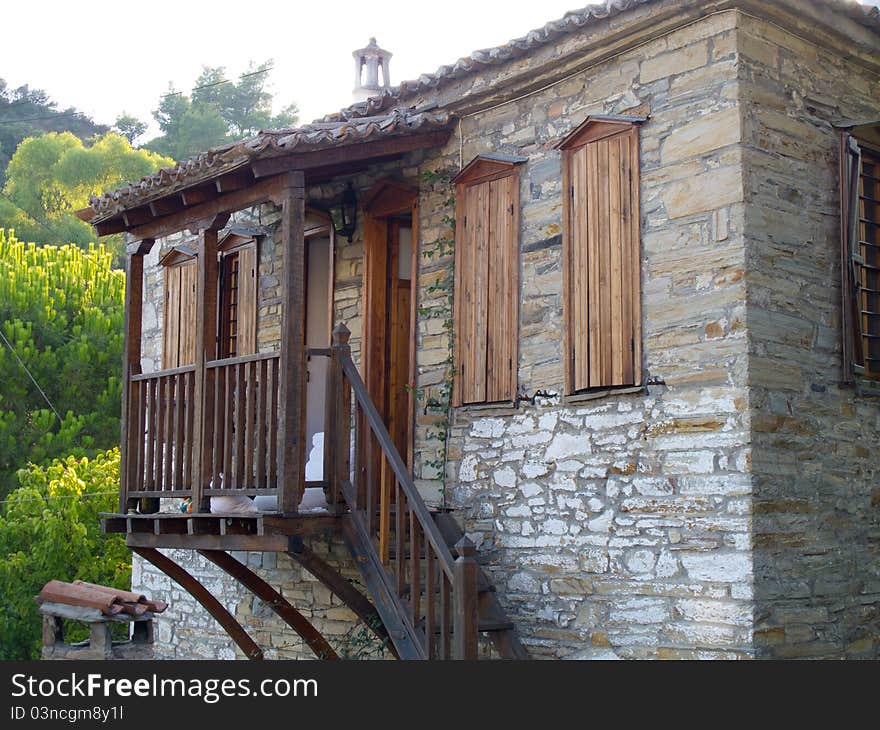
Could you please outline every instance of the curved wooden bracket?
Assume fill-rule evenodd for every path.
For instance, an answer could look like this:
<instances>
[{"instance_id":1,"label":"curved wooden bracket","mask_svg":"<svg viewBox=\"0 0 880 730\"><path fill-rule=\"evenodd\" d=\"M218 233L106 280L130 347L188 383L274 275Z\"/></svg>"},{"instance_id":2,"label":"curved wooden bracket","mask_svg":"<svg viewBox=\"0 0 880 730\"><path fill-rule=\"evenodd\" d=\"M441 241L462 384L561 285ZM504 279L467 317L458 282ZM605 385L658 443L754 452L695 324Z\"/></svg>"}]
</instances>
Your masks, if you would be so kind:
<instances>
[{"instance_id":1,"label":"curved wooden bracket","mask_svg":"<svg viewBox=\"0 0 880 730\"><path fill-rule=\"evenodd\" d=\"M255 595L262 600L300 636L319 659L339 659L338 655L322 634L310 623L306 617L295 608L275 589L245 565L223 550L198 550L197 552L237 580Z\"/></svg>"},{"instance_id":2,"label":"curved wooden bracket","mask_svg":"<svg viewBox=\"0 0 880 730\"><path fill-rule=\"evenodd\" d=\"M132 547L132 551L151 563L190 593L224 629L249 659L260 660L264 659L262 651L233 616L226 609L204 586L182 567L154 548Z\"/></svg>"},{"instance_id":3,"label":"curved wooden bracket","mask_svg":"<svg viewBox=\"0 0 880 730\"><path fill-rule=\"evenodd\" d=\"M311 550L299 538L290 538L287 554L297 562L342 601L348 608L354 612L375 635L386 644L390 652L399 659L399 655L374 605L341 574Z\"/></svg>"}]
</instances>

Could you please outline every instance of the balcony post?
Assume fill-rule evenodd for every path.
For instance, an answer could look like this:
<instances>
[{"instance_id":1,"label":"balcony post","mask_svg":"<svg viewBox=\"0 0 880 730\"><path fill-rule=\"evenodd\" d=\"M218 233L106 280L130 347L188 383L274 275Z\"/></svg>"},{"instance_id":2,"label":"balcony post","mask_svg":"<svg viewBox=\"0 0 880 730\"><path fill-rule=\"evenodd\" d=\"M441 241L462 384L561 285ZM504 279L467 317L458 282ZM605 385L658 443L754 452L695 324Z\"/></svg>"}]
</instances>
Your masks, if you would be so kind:
<instances>
[{"instance_id":1,"label":"balcony post","mask_svg":"<svg viewBox=\"0 0 880 730\"><path fill-rule=\"evenodd\" d=\"M196 354L193 422L194 426L194 448L192 494L193 513L210 513L209 499L203 496L203 490L208 486L203 482L211 472L211 439L215 428L211 387L205 363L216 358L217 341L216 334L218 271L218 259L217 248L218 230L226 224L229 215L225 214L201 223L198 231L199 237L198 244L196 298Z\"/></svg>"},{"instance_id":2,"label":"balcony post","mask_svg":"<svg viewBox=\"0 0 880 730\"><path fill-rule=\"evenodd\" d=\"M350 387L346 382L342 367L342 357L350 358L350 332L344 324L339 324L333 329L327 380L325 407L324 467L325 492L332 513L341 514L345 507L341 487L342 482L350 479L351 417Z\"/></svg>"},{"instance_id":3,"label":"balcony post","mask_svg":"<svg viewBox=\"0 0 880 730\"><path fill-rule=\"evenodd\" d=\"M304 485L305 443L305 393L304 276L305 249L304 234L305 203L304 196L304 176L302 171L290 171L285 177L281 196L282 218L281 334L279 397L279 434L281 441L278 451L279 506L284 514L296 513L302 497Z\"/></svg>"},{"instance_id":4,"label":"balcony post","mask_svg":"<svg viewBox=\"0 0 880 730\"><path fill-rule=\"evenodd\" d=\"M453 621L453 658L459 660L476 660L478 656L478 580L479 566L475 558L475 546L465 535L455 546L459 556L454 562L453 599L454 606Z\"/></svg>"},{"instance_id":5,"label":"balcony post","mask_svg":"<svg viewBox=\"0 0 880 730\"><path fill-rule=\"evenodd\" d=\"M120 453L120 488L119 513L126 513L128 509L136 507L136 501L129 503L128 494L129 490L138 488L137 459L134 455L137 445L137 434L129 422L133 412L132 401L134 394L131 377L141 372L143 284L143 256L152 249L153 239L145 239L139 243L131 245L126 260L126 280L124 306L124 334Z\"/></svg>"}]
</instances>

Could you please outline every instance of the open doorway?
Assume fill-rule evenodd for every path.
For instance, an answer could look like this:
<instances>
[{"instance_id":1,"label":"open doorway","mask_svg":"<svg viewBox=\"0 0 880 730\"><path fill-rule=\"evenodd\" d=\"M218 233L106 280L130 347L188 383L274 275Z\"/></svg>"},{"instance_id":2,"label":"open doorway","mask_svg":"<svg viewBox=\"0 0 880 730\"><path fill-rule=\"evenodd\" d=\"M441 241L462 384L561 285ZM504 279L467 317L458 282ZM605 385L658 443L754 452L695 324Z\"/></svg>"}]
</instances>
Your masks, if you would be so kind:
<instances>
[{"instance_id":1,"label":"open doorway","mask_svg":"<svg viewBox=\"0 0 880 730\"><path fill-rule=\"evenodd\" d=\"M329 349L333 324L333 248L332 229L328 222L310 215L306 227L305 256L305 345L307 349ZM313 355L306 353L306 367L305 449L306 453L305 478L307 482L323 480L323 445L328 357Z\"/></svg>"}]
</instances>

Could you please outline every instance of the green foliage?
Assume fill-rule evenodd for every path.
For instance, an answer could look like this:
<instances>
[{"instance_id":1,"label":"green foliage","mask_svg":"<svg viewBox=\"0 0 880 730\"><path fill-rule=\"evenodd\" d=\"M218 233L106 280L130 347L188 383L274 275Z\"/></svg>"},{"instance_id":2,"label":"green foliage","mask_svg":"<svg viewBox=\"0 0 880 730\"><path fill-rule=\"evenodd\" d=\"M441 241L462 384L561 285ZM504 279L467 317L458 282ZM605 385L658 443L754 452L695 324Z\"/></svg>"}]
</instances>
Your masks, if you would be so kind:
<instances>
[{"instance_id":1,"label":"green foliage","mask_svg":"<svg viewBox=\"0 0 880 730\"><path fill-rule=\"evenodd\" d=\"M91 227L77 218L74 212L87 206L90 196L115 188L128 181L134 181L163 167L172 165L174 161L146 150L134 149L125 138L115 133L108 133L98 137L88 146L70 132L52 133L30 137L20 143L7 166L7 179L3 192L4 207L0 207L0 227L18 230L19 236L54 244L72 242L85 247L94 237ZM114 240L114 249L121 250L121 237Z\"/></svg>"},{"instance_id":2,"label":"green foliage","mask_svg":"<svg viewBox=\"0 0 880 730\"><path fill-rule=\"evenodd\" d=\"M168 93L163 95L153 115L163 134L147 144L147 148L179 160L233 140L254 135L261 129L291 127L297 122L297 107L292 104L284 108L280 114L273 116L271 111L273 96L267 89L268 75L272 61L267 61L257 65L251 63L238 82L227 81L225 67L204 67L189 97L177 91L170 84Z\"/></svg>"},{"instance_id":3,"label":"green foliage","mask_svg":"<svg viewBox=\"0 0 880 730\"><path fill-rule=\"evenodd\" d=\"M15 471L31 462L39 464L66 455L93 455L118 443L121 390L119 373L123 341L124 275L111 269L112 256L105 246L92 244L85 250L71 244L59 247L26 244L0 229L0 330L35 378L61 416L60 422L10 350L0 341L0 498L15 485Z\"/></svg>"},{"instance_id":4,"label":"green foliage","mask_svg":"<svg viewBox=\"0 0 880 730\"><path fill-rule=\"evenodd\" d=\"M31 466L19 473L20 485L0 508L0 660L38 658L41 638L41 620L33 599L48 580L72 581L76 579L128 589L131 575L131 557L121 535L101 535L98 513L115 511L118 505L119 473L119 451L115 448L92 459L69 456L46 467ZM69 638L85 638L85 633Z\"/></svg>"},{"instance_id":5,"label":"green foliage","mask_svg":"<svg viewBox=\"0 0 880 730\"><path fill-rule=\"evenodd\" d=\"M89 118L72 108L60 110L44 91L30 88L26 85L11 90L4 80L0 77L0 182L11 156L23 139L49 132L60 132L69 131L83 141L108 131L106 126L96 124Z\"/></svg>"},{"instance_id":6,"label":"green foliage","mask_svg":"<svg viewBox=\"0 0 880 730\"><path fill-rule=\"evenodd\" d=\"M133 146L136 139L144 134L147 130L148 125L132 115L124 112L116 118L113 128L117 133L126 138L129 144Z\"/></svg>"}]
</instances>

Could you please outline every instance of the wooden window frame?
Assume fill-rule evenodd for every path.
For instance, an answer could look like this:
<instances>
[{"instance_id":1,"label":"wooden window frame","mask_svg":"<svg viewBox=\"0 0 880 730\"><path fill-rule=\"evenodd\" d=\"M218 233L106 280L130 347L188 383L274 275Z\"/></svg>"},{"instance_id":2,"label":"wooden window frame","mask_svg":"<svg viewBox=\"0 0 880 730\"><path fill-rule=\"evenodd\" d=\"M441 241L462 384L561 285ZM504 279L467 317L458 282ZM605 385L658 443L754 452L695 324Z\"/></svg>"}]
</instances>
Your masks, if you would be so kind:
<instances>
[{"instance_id":1,"label":"wooden window frame","mask_svg":"<svg viewBox=\"0 0 880 730\"><path fill-rule=\"evenodd\" d=\"M873 339L880 338L880 309L877 305L880 296L880 251L880 181L880 122L848 129L840 133L840 186L842 366L843 382L858 385L865 393L880 394L880 360L877 353L878 345L872 343ZM869 160L875 171L870 177L865 171L865 160ZM868 185L872 186L870 192L864 188Z\"/></svg>"},{"instance_id":2,"label":"wooden window frame","mask_svg":"<svg viewBox=\"0 0 880 730\"><path fill-rule=\"evenodd\" d=\"M520 167L527 159L488 154L477 156L456 175L451 181L455 187L456 209L456 236L454 274L454 346L454 369L452 401L454 407L516 403L518 382L519 292L519 217ZM507 310L503 315L507 321L511 338L508 367L509 377L505 384L502 380L504 395L501 399L489 399L488 384L485 400L464 401L462 379L463 356L461 312L462 282L461 272L463 256L465 221L465 197L469 188L510 177L510 192L512 209L509 258L509 298L506 304ZM490 366L491 339L487 333L486 348L487 371ZM488 310L488 281L487 277L487 332L492 315Z\"/></svg>"},{"instance_id":3,"label":"wooden window frame","mask_svg":"<svg viewBox=\"0 0 880 730\"><path fill-rule=\"evenodd\" d=\"M562 246L563 268L563 339L564 385L566 396L577 396L597 392L630 391L643 385L642 348L640 197L640 127L647 117L635 116L594 116L587 118L555 146L562 152L563 202L563 225ZM630 335L631 366L632 378L626 377L629 368L627 364L621 379L626 382L614 383L603 371L595 384L590 382L587 386L576 387L575 363L576 349L575 333L577 327L584 327L587 344L587 380L591 381L593 365L588 352L601 332L588 311L585 323L577 323L572 291L575 281L573 268L575 264L574 248L576 244L573 220L575 208L572 164L574 155L589 144L619 136L628 138L631 179L629 189L631 206L627 220L630 227L630 250L628 258L628 277L621 273L621 302L626 306L631 320L631 332L621 332L624 348L626 335ZM628 293L622 286L628 278L630 285ZM587 276L592 278L588 269Z\"/></svg>"},{"instance_id":4,"label":"wooden window frame","mask_svg":"<svg viewBox=\"0 0 880 730\"><path fill-rule=\"evenodd\" d=\"M258 237L252 234L230 231L218 243L218 308L216 334L217 332L217 358L224 359L246 354L255 354L257 350L256 337L258 314L259 285L259 252ZM241 336L240 317L240 298L242 289L239 270L236 277L236 299L235 303L236 315L236 346L231 351L227 344L232 336L229 330L229 320L225 317L229 305L228 273L227 268L233 260L240 262L241 258L240 254L246 250L254 250L255 280L253 284L253 328L250 334L252 340L247 348L250 352L242 353L238 340Z\"/></svg>"}]
</instances>

